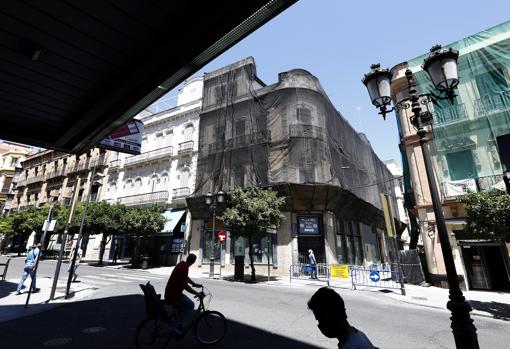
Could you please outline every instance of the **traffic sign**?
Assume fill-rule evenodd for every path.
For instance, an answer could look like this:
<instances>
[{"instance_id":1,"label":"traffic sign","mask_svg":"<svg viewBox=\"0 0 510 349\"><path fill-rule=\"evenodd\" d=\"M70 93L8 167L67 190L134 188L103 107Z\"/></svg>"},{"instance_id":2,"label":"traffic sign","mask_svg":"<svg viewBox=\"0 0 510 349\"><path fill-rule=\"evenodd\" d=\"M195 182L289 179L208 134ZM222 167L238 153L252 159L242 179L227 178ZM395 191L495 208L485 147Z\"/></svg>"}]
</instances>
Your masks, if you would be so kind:
<instances>
[{"instance_id":1,"label":"traffic sign","mask_svg":"<svg viewBox=\"0 0 510 349\"><path fill-rule=\"evenodd\" d=\"M221 243L222 242L226 240L226 232L224 231L220 231L218 234L218 239Z\"/></svg>"},{"instance_id":2,"label":"traffic sign","mask_svg":"<svg viewBox=\"0 0 510 349\"><path fill-rule=\"evenodd\" d=\"M375 271L371 271L373 272L370 272L369 276L372 282L376 282L380 281L380 276L379 272Z\"/></svg>"}]
</instances>

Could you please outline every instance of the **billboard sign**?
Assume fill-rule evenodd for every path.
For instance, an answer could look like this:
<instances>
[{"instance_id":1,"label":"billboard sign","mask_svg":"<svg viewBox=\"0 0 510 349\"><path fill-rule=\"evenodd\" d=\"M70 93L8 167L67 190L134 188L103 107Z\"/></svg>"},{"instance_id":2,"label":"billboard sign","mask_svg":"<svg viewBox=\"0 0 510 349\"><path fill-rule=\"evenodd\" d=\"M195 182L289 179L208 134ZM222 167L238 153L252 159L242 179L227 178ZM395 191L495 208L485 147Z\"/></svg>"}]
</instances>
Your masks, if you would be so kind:
<instances>
[{"instance_id":1,"label":"billboard sign","mask_svg":"<svg viewBox=\"0 0 510 349\"><path fill-rule=\"evenodd\" d=\"M120 127L99 143L98 147L114 151L122 152L137 155L141 153L141 144L144 126L142 121L134 119L130 119L127 123Z\"/></svg>"},{"instance_id":2,"label":"billboard sign","mask_svg":"<svg viewBox=\"0 0 510 349\"><path fill-rule=\"evenodd\" d=\"M321 234L320 227L320 217L318 216L298 216L298 231L299 235L319 235Z\"/></svg>"}]
</instances>

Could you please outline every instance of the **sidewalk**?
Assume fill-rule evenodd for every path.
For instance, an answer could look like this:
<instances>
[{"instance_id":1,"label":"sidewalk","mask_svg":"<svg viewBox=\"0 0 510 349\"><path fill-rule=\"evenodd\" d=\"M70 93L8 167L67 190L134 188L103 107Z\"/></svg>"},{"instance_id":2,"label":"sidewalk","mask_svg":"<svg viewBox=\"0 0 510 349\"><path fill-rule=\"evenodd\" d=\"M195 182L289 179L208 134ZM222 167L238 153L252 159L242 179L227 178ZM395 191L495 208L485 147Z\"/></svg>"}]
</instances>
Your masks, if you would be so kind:
<instances>
[{"instance_id":1,"label":"sidewalk","mask_svg":"<svg viewBox=\"0 0 510 349\"><path fill-rule=\"evenodd\" d=\"M68 299L64 298L66 286L66 280L59 280L55 294L55 299L50 303L48 303L53 282L52 278L48 277L37 278L37 288L41 288L39 292L31 294L29 303L26 309L25 305L31 280L28 277L21 295L16 295L16 289L20 279L8 279L4 281L0 281L0 322L8 321L12 319L34 314L49 310L54 308L61 304L72 302L86 297L94 292L94 288L92 288L80 283L73 283L71 286L71 294L75 296Z\"/></svg>"},{"instance_id":2,"label":"sidewalk","mask_svg":"<svg viewBox=\"0 0 510 349\"><path fill-rule=\"evenodd\" d=\"M379 294L383 297L389 297L395 300L411 304L427 307L447 310L446 305L449 299L449 290L436 287L425 287L409 284L405 284L406 295L402 296L400 290L386 290L381 288L377 288L357 286L356 292L371 292ZM463 291L464 296L469 302L473 309L472 314L474 315L510 321L510 293L482 291ZM326 281L318 281L307 279L292 279L292 283L288 277L271 277L271 281L267 281L260 275L258 283L268 285L278 285L290 287L317 287L327 286ZM352 284L349 279L331 279L330 286L334 288L348 289L352 289ZM192 278L209 278L209 270L206 268L191 268L189 276ZM160 275L170 275L174 267L162 267L158 268L148 269L149 272ZM233 278L233 274L222 275L222 279Z\"/></svg>"}]
</instances>

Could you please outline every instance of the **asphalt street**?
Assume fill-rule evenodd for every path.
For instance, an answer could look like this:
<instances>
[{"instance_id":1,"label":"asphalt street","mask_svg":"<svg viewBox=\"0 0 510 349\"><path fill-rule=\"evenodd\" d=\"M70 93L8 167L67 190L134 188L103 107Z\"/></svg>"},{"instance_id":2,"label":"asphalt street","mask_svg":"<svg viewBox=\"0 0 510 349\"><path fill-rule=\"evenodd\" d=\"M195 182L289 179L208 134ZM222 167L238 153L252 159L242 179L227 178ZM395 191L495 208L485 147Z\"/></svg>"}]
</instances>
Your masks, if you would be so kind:
<instances>
[{"instance_id":1,"label":"asphalt street","mask_svg":"<svg viewBox=\"0 0 510 349\"><path fill-rule=\"evenodd\" d=\"M82 283L96 290L92 295L37 314L0 323L1 348L34 348L58 347L63 348L133 348L135 328L144 316L143 296L138 284L149 281L162 293L168 277L151 274L146 271L80 265L79 272ZM317 287L308 285L290 286L285 285L249 284L217 280L202 279L197 281L205 285L213 295L209 309L221 311L230 322L225 339L214 347L219 348L336 348L337 342L323 337L317 328L313 315L307 308L306 303ZM381 348L454 348L448 311L423 307L401 302L377 293L338 289L345 301L349 319L354 326L364 331L374 344ZM510 322L480 317L474 317L479 336L481 348L503 348L510 340ZM190 332L184 339L169 346L173 348L192 348L201 347ZM7 279L17 279L21 274L23 260L17 257L11 265ZM53 277L55 261L43 261L37 277ZM61 276L65 279L67 267L64 263Z\"/></svg>"}]
</instances>

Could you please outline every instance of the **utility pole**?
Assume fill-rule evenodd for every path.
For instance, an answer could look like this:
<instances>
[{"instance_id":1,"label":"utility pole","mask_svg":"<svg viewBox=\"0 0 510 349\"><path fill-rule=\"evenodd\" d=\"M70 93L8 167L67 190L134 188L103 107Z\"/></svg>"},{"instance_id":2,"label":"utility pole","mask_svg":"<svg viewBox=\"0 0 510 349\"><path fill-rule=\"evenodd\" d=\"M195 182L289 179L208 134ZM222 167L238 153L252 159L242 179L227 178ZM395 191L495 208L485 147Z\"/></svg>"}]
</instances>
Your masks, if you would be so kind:
<instances>
[{"instance_id":1,"label":"utility pole","mask_svg":"<svg viewBox=\"0 0 510 349\"><path fill-rule=\"evenodd\" d=\"M78 177L75 184L74 190L71 207L68 215L68 219L65 226L64 232L62 237L60 249L54 276L53 281L50 297L48 301L52 301L54 298L57 284L61 267L63 255L67 239L68 231L69 227L72 223L73 216L76 203L77 202L78 194L81 182L81 179Z\"/></svg>"}]
</instances>

